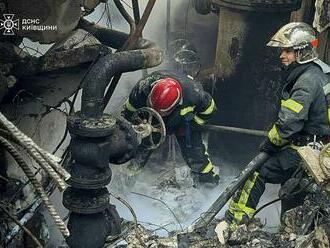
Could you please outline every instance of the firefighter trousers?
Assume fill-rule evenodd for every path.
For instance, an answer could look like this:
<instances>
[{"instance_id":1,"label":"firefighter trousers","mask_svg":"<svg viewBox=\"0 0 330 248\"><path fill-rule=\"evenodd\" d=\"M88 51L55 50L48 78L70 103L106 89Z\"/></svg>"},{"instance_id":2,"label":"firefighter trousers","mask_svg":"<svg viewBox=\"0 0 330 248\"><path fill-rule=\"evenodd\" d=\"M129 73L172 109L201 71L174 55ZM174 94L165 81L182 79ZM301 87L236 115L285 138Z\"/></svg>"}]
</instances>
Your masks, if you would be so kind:
<instances>
[{"instance_id":1,"label":"firefighter trousers","mask_svg":"<svg viewBox=\"0 0 330 248\"><path fill-rule=\"evenodd\" d=\"M287 148L275 154L271 157L261 166L259 170L252 174L240 189L234 195L230 202L227 214L233 218L236 223L241 223L252 218L261 197L264 192L266 183L277 184L284 184L287 180L291 178L294 173L301 165L301 159L297 151L291 148ZM299 205L303 203L303 198L301 195L297 195L292 198L287 200L282 200L282 213L287 210Z\"/></svg>"}]
</instances>

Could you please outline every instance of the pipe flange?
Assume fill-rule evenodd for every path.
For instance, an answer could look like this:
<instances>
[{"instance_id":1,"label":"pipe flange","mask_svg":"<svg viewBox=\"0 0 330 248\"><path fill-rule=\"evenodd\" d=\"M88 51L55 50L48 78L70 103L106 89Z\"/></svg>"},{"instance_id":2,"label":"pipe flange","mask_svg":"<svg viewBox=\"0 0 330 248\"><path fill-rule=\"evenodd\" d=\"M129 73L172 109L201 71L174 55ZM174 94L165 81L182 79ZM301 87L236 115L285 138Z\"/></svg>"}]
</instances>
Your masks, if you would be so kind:
<instances>
[{"instance_id":1,"label":"pipe flange","mask_svg":"<svg viewBox=\"0 0 330 248\"><path fill-rule=\"evenodd\" d=\"M267 0L269 1L261 0L212 0L213 4L218 5L221 7L225 7L234 9L251 11L270 12L290 12L299 9L301 5L301 0Z\"/></svg>"},{"instance_id":2,"label":"pipe flange","mask_svg":"<svg viewBox=\"0 0 330 248\"><path fill-rule=\"evenodd\" d=\"M105 210L109 205L109 199L110 195L107 189L103 188L95 190L89 190L77 189L70 187L64 191L63 196L63 203L64 207L76 213L85 214L93 214L101 212Z\"/></svg>"},{"instance_id":3,"label":"pipe flange","mask_svg":"<svg viewBox=\"0 0 330 248\"><path fill-rule=\"evenodd\" d=\"M68 181L69 185L75 188L82 189L98 189L104 187L110 183L112 174L111 170L108 166L102 169L91 167L84 166L76 164L72 164L68 169L68 171L71 175L71 177Z\"/></svg>"},{"instance_id":4,"label":"pipe flange","mask_svg":"<svg viewBox=\"0 0 330 248\"><path fill-rule=\"evenodd\" d=\"M72 134L85 137L105 137L110 135L113 131L116 124L116 118L108 114L103 114L101 118L97 119L91 118L87 118L82 116L81 112L78 112L74 114L76 115L69 116L67 123L69 131Z\"/></svg>"}]
</instances>

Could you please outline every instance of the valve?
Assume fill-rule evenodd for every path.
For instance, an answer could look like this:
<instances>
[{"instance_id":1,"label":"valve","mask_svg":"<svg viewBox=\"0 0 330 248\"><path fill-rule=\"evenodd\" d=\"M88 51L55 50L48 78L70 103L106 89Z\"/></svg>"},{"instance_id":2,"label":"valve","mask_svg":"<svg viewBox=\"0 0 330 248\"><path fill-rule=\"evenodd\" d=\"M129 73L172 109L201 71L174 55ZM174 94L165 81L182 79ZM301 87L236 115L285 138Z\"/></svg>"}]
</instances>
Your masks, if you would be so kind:
<instances>
[{"instance_id":1,"label":"valve","mask_svg":"<svg viewBox=\"0 0 330 248\"><path fill-rule=\"evenodd\" d=\"M132 126L134 130L140 137L142 141L141 142L142 147L148 150L154 150L162 144L165 139L166 135L166 129L165 124L162 118L159 113L152 109L147 107L143 107L134 112L131 119Z\"/></svg>"}]
</instances>

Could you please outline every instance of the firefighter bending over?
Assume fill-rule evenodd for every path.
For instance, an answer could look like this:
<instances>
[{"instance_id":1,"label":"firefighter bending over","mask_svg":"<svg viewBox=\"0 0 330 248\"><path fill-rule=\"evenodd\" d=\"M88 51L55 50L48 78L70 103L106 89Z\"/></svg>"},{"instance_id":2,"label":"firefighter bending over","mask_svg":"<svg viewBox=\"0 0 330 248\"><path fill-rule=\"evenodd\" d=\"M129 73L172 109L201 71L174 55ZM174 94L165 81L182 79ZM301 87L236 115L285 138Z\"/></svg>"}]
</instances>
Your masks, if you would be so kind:
<instances>
[{"instance_id":1,"label":"firefighter bending over","mask_svg":"<svg viewBox=\"0 0 330 248\"><path fill-rule=\"evenodd\" d=\"M318 59L316 54L317 40L313 29L307 24L300 22L294 22L284 26L272 37L267 46L281 48L280 58L285 70L284 84L281 97L281 104L277 120L268 134L268 136L260 146L260 150L271 155L270 159L263 164L260 169L253 174L245 183L241 189L237 191L231 201L226 215L230 220L232 230L238 224L243 223L253 217L260 199L265 189L265 183L282 184L292 177L293 173L300 167L301 159L296 149L297 147L304 146L313 141L327 143L330 133L329 119L330 109L326 97L329 93L330 89L330 83L326 74L330 72L330 67ZM287 210L302 204L304 195L297 195L291 200L282 200L282 213Z\"/></svg>"},{"instance_id":2,"label":"firefighter bending over","mask_svg":"<svg viewBox=\"0 0 330 248\"><path fill-rule=\"evenodd\" d=\"M213 171L214 167L211 161L202 140L201 132L194 128L199 125L203 125L216 111L216 105L210 94L204 91L200 82L194 80L189 76L173 71L155 71L139 81L132 90L124 107L124 117L130 121L130 117L136 109L144 107L150 107L157 111L162 117L165 123L167 134L175 134L181 150L184 159L192 171L196 183L209 183L212 185L217 185L219 181L219 175ZM150 151L141 151L136 155L138 156L130 161L135 167L142 168L146 163L150 155Z\"/></svg>"}]
</instances>

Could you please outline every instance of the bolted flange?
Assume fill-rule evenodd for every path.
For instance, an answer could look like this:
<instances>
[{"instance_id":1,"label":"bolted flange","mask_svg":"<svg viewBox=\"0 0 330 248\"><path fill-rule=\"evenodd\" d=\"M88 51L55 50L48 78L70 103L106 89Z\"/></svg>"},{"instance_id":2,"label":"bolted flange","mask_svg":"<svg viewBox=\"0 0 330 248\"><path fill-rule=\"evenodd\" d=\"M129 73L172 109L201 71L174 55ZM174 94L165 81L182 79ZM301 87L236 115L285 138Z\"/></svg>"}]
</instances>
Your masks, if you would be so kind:
<instances>
[{"instance_id":1,"label":"bolted flange","mask_svg":"<svg viewBox=\"0 0 330 248\"><path fill-rule=\"evenodd\" d=\"M70 187L64 191L63 196L63 205L68 209L76 213L85 214L91 214L98 213L104 211L108 207L109 201L109 193L106 188L102 188L95 190L78 189Z\"/></svg>"},{"instance_id":2,"label":"bolted flange","mask_svg":"<svg viewBox=\"0 0 330 248\"><path fill-rule=\"evenodd\" d=\"M71 177L68 181L69 185L75 188L84 189L96 189L104 187L110 183L112 174L111 170L109 167L101 168L97 168L88 166L84 166L79 164L74 163L73 162L68 169L68 171L71 175Z\"/></svg>"},{"instance_id":3,"label":"bolted flange","mask_svg":"<svg viewBox=\"0 0 330 248\"><path fill-rule=\"evenodd\" d=\"M69 117L67 122L69 131L72 134L85 137L103 137L111 135L111 134L116 123L116 118L108 114L103 114L101 118L97 119L90 118L86 118L82 116L81 112L78 112L73 115Z\"/></svg>"}]
</instances>

